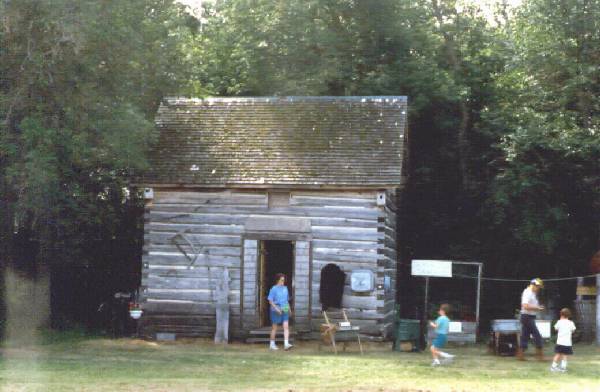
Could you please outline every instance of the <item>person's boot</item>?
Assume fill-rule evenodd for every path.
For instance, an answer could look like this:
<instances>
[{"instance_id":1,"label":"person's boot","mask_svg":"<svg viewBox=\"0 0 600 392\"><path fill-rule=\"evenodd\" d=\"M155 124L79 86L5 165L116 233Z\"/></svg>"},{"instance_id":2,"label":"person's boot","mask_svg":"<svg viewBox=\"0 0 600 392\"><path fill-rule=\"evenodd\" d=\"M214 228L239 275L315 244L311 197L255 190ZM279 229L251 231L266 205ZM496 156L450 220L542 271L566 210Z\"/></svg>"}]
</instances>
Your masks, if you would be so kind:
<instances>
[{"instance_id":1,"label":"person's boot","mask_svg":"<svg viewBox=\"0 0 600 392\"><path fill-rule=\"evenodd\" d=\"M536 348L535 358L539 361L547 361L547 358L545 358L543 352L543 348Z\"/></svg>"},{"instance_id":2,"label":"person's boot","mask_svg":"<svg viewBox=\"0 0 600 392\"><path fill-rule=\"evenodd\" d=\"M516 353L516 359L520 361L526 361L526 359L524 355L524 352L522 348L517 348Z\"/></svg>"}]
</instances>

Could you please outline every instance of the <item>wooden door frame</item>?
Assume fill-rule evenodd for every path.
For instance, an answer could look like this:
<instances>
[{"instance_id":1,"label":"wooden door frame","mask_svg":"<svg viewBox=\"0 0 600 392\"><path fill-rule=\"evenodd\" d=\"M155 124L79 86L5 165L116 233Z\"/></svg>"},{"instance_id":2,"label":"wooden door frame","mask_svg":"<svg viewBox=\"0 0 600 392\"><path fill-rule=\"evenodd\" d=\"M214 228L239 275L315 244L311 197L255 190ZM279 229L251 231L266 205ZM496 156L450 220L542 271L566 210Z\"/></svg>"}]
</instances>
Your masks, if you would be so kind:
<instances>
[{"instance_id":1,"label":"wooden door frame","mask_svg":"<svg viewBox=\"0 0 600 392\"><path fill-rule=\"evenodd\" d=\"M257 240L257 259L256 282L257 287L256 292L257 292L258 322L258 328L265 327L265 325L262 325L263 321L263 311L268 311L268 305L265 310L261 307L265 306L261 296L264 289L263 284L264 272L264 265L267 261L263 259L264 253L265 241L275 241L290 242L292 247L291 258L292 263L291 268L292 274L291 297L295 299L295 282L296 246L296 240L292 239L284 239L286 240L278 239L264 238ZM290 319L290 325L294 324L295 318L295 310L292 306L292 316Z\"/></svg>"},{"instance_id":2,"label":"wooden door frame","mask_svg":"<svg viewBox=\"0 0 600 392\"><path fill-rule=\"evenodd\" d=\"M242 256L240 294L240 327L243 331L255 328L261 323L258 313L258 306L256 293L258 289L259 258L260 256L258 250L259 246L258 241L265 240L273 240L292 241L294 244L294 268L293 293L295 301L295 306L297 305L296 287L295 283L299 277L296 273L298 268L297 261L298 242L305 242L310 250L307 269L307 273L309 302L306 317L309 323L311 319L312 291L310 288L312 283L312 233L257 231L247 231L241 236L242 252ZM295 323L298 327L298 320L295 308L292 315ZM255 245L248 246L248 256L245 252L247 242L254 242ZM248 293L253 297L246 297Z\"/></svg>"}]
</instances>

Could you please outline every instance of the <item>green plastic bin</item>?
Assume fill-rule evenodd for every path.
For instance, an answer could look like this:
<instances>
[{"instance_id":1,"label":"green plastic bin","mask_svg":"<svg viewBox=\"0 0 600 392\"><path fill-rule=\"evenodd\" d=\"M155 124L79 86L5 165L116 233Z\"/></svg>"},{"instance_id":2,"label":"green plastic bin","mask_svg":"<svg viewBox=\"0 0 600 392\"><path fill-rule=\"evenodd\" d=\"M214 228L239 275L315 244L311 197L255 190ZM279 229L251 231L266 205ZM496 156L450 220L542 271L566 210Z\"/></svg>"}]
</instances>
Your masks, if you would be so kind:
<instances>
[{"instance_id":1,"label":"green plastic bin","mask_svg":"<svg viewBox=\"0 0 600 392\"><path fill-rule=\"evenodd\" d=\"M400 350L400 343L403 342L409 341L413 343L414 347L418 347L419 342L420 338L420 320L408 319L397 319L394 331L394 350Z\"/></svg>"}]
</instances>

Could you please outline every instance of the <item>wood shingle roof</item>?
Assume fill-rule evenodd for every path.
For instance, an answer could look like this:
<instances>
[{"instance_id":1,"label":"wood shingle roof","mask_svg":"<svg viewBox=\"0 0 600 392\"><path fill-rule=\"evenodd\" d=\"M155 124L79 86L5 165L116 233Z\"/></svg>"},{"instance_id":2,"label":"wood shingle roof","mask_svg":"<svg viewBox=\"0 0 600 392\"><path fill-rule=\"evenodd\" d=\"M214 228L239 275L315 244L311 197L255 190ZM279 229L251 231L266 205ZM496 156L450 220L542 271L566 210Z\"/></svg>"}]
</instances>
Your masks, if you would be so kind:
<instances>
[{"instance_id":1,"label":"wood shingle roof","mask_svg":"<svg viewBox=\"0 0 600 392\"><path fill-rule=\"evenodd\" d=\"M170 185L205 186L255 185L366 186L370 187L400 185L407 109L407 98L402 96L370 97L271 97L251 98L243 97L194 99L173 97L164 99L157 113L156 120L158 139L149 156L150 167L138 181L148 186Z\"/></svg>"}]
</instances>

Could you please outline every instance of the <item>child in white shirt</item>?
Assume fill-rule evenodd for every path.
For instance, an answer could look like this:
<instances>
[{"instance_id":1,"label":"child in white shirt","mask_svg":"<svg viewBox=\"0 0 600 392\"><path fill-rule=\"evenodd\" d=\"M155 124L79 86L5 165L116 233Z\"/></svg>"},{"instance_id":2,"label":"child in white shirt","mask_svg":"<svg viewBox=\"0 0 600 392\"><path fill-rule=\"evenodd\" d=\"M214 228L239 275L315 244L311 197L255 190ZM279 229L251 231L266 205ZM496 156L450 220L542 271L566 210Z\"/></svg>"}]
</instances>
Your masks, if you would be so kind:
<instances>
[{"instance_id":1,"label":"child in white shirt","mask_svg":"<svg viewBox=\"0 0 600 392\"><path fill-rule=\"evenodd\" d=\"M551 368L551 371L560 371L565 372L567 369L567 355L573 355L572 344L572 334L576 328L574 323L570 320L571 314L570 310L567 308L563 308L560 312L560 320L556 322L554 327L558 334L555 349L555 354ZM560 368L558 363L560 360Z\"/></svg>"}]
</instances>

